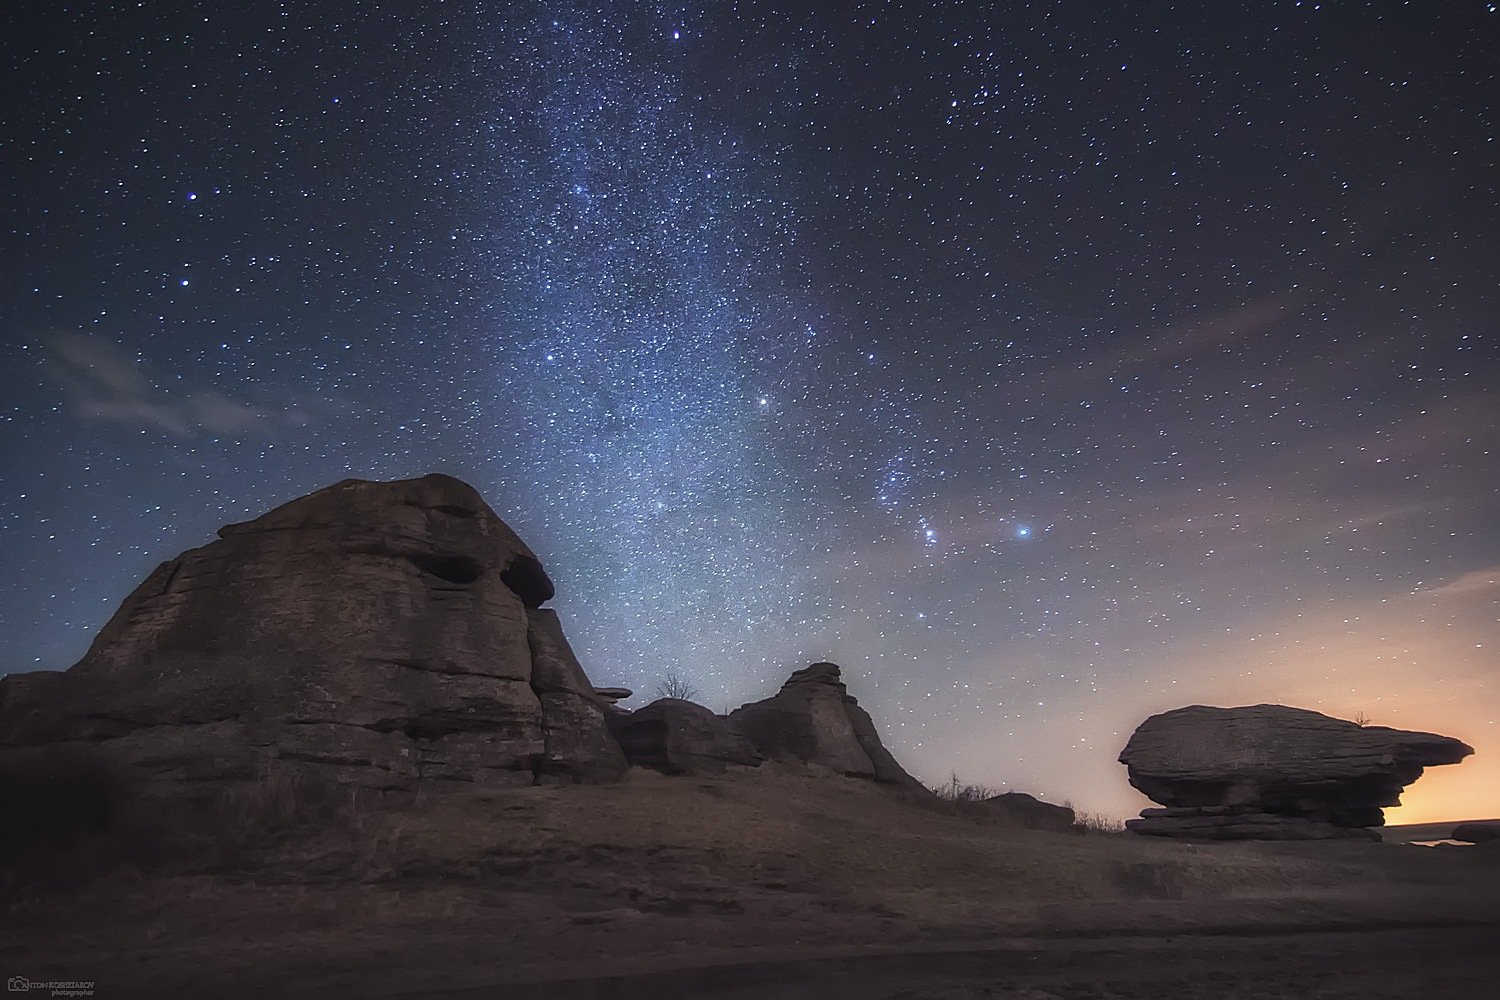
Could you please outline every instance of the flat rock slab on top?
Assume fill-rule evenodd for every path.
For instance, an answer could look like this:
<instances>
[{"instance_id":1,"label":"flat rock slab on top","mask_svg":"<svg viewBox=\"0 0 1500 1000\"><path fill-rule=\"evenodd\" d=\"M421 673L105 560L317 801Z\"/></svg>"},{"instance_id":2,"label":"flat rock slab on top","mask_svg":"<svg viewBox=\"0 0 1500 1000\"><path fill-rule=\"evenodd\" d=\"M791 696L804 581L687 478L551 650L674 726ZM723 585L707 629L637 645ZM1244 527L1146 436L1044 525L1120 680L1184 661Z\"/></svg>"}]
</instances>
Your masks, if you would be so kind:
<instances>
[{"instance_id":1,"label":"flat rock slab on top","mask_svg":"<svg viewBox=\"0 0 1500 1000\"><path fill-rule=\"evenodd\" d=\"M535 555L470 486L448 476L431 475L397 482L348 480L283 505L250 522L225 526L218 540L162 564L124 602L77 665L63 673L13 675L0 679L0 750L93 742L113 758L162 781L250 778L276 767L319 770L345 782L404 789L422 781L512 784L546 780L612 780L625 771L625 760L605 728L602 709L551 612L540 608L554 588Z\"/></svg>"},{"instance_id":2,"label":"flat rock slab on top","mask_svg":"<svg viewBox=\"0 0 1500 1000\"><path fill-rule=\"evenodd\" d=\"M1168 809L1147 811L1127 825L1136 832L1156 835L1235 838L1290 837L1299 829L1307 836L1364 835L1350 831L1383 824L1383 807L1398 804L1402 788L1418 778L1427 766L1458 763L1473 750L1458 740L1434 734L1360 725L1310 711L1272 704L1235 708L1192 706L1150 717L1135 732L1118 759L1129 767L1129 783Z\"/></svg>"}]
</instances>

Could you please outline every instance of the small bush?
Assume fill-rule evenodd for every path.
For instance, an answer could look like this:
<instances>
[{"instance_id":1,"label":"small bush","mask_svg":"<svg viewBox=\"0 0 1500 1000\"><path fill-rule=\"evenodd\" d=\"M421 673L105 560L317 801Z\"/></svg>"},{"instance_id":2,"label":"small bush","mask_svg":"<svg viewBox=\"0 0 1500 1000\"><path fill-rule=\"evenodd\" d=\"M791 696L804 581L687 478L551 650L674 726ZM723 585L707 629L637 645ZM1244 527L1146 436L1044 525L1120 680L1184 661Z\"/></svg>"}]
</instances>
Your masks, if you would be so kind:
<instances>
[{"instance_id":1,"label":"small bush","mask_svg":"<svg viewBox=\"0 0 1500 1000\"><path fill-rule=\"evenodd\" d=\"M1014 825L1013 819L1009 814L987 805L985 801L1000 793L990 787L961 781L955 773L951 777L949 782L928 787L935 798L937 808L950 815L988 825Z\"/></svg>"},{"instance_id":2,"label":"small bush","mask_svg":"<svg viewBox=\"0 0 1500 1000\"><path fill-rule=\"evenodd\" d=\"M932 786L930 790L942 800L948 802L980 802L998 795L997 791L987 786L962 783L955 772L948 783Z\"/></svg>"},{"instance_id":3,"label":"small bush","mask_svg":"<svg viewBox=\"0 0 1500 1000\"><path fill-rule=\"evenodd\" d=\"M230 787L220 792L213 806L216 823L231 830L251 832L258 837L274 837L313 828L343 827L357 822L360 811L357 792L352 788L329 781L312 779L301 774L282 769L269 772L255 782Z\"/></svg>"},{"instance_id":4,"label":"small bush","mask_svg":"<svg viewBox=\"0 0 1500 1000\"><path fill-rule=\"evenodd\" d=\"M1087 811L1075 811L1075 826L1081 833L1111 835L1122 834L1126 832L1124 821L1114 816L1106 814Z\"/></svg>"},{"instance_id":5,"label":"small bush","mask_svg":"<svg viewBox=\"0 0 1500 1000\"><path fill-rule=\"evenodd\" d=\"M656 685L655 692L657 697L692 701L699 696L699 690L683 675L674 672L668 674Z\"/></svg>"},{"instance_id":6,"label":"small bush","mask_svg":"<svg viewBox=\"0 0 1500 1000\"><path fill-rule=\"evenodd\" d=\"M254 870L271 850L293 840L331 831L350 836L362 833L366 807L356 788L282 768L268 771L255 781L232 785L216 792L197 812L184 831L200 847L199 862L210 867Z\"/></svg>"}]
</instances>

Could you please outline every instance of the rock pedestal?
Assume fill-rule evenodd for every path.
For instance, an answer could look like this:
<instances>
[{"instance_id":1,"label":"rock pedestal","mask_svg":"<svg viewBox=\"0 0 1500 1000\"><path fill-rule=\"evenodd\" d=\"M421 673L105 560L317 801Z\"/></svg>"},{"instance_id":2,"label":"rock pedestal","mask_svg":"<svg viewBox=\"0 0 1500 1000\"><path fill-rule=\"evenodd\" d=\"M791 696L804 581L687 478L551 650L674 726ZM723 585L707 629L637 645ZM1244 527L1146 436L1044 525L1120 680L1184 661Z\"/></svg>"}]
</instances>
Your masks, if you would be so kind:
<instances>
[{"instance_id":1,"label":"rock pedestal","mask_svg":"<svg viewBox=\"0 0 1500 1000\"><path fill-rule=\"evenodd\" d=\"M0 756L51 746L88 744L155 781L196 782L255 777L273 769L315 770L343 782L382 788L413 788L418 782L502 784L614 780L627 765L605 725L601 705L546 603L554 588L536 556L469 486L449 476L433 475L395 482L347 480L220 531L218 540L162 564L124 601L80 662L66 672L11 675L0 680Z\"/></svg>"},{"instance_id":2,"label":"rock pedestal","mask_svg":"<svg viewBox=\"0 0 1500 1000\"><path fill-rule=\"evenodd\" d=\"M1126 825L1136 833L1204 839L1296 839L1348 837L1379 838L1368 828L1383 825L1383 807L1399 804L1401 791L1429 766L1457 763L1474 751L1460 741L1440 735L1361 725L1309 711L1274 704L1234 708L1192 706L1150 717L1135 731L1118 759L1128 767L1130 783L1164 808L1147 810Z\"/></svg>"}]
</instances>

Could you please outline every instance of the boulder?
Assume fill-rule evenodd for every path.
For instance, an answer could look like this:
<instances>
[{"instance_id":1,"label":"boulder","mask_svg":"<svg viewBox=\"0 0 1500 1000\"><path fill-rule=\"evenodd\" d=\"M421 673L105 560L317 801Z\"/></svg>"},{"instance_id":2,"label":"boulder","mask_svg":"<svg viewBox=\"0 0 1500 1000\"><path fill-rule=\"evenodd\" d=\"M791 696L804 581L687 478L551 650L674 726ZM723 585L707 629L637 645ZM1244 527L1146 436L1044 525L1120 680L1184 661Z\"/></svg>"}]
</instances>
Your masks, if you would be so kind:
<instances>
[{"instance_id":1,"label":"boulder","mask_svg":"<svg viewBox=\"0 0 1500 1000\"><path fill-rule=\"evenodd\" d=\"M609 726L630 764L673 774L723 773L730 764L754 766L762 762L763 757L747 740L730 730L727 719L698 704L677 698L662 698L634 712L618 711L608 716Z\"/></svg>"},{"instance_id":2,"label":"boulder","mask_svg":"<svg viewBox=\"0 0 1500 1000\"><path fill-rule=\"evenodd\" d=\"M1458 824L1451 833L1451 839L1474 844L1484 844L1500 846L1500 821L1483 821Z\"/></svg>"},{"instance_id":3,"label":"boulder","mask_svg":"<svg viewBox=\"0 0 1500 1000\"><path fill-rule=\"evenodd\" d=\"M794 672L774 697L740 707L728 716L729 728L749 741L762 754L770 759L819 765L847 775L921 789L921 784L904 771L883 745L871 718L857 703L840 680L841 670L836 664L822 662Z\"/></svg>"},{"instance_id":4,"label":"boulder","mask_svg":"<svg viewBox=\"0 0 1500 1000\"><path fill-rule=\"evenodd\" d=\"M1446 736L1356 724L1306 710L1274 705L1233 708L1192 706L1150 717L1135 731L1118 759L1128 767L1130 783L1167 810L1147 810L1126 825L1137 833L1200 838L1251 839L1373 835L1363 828L1383 825L1383 807L1398 804L1402 788L1416 780L1427 766L1457 763L1473 752L1466 744Z\"/></svg>"},{"instance_id":5,"label":"boulder","mask_svg":"<svg viewBox=\"0 0 1500 1000\"><path fill-rule=\"evenodd\" d=\"M624 773L626 761L606 729L602 708L547 602L554 587L536 556L470 486L445 475L392 482L345 481L283 505L254 520L221 528L218 540L163 563L123 602L80 662L65 672L10 675L0 680L0 755L18 748L89 743L153 780L173 782L252 778L274 769L313 770L344 782L384 788L411 788L420 782L532 783L544 780L609 781Z\"/></svg>"},{"instance_id":6,"label":"boulder","mask_svg":"<svg viewBox=\"0 0 1500 1000\"><path fill-rule=\"evenodd\" d=\"M1075 811L1068 807L1046 803L1024 792L1008 792L982 800L984 805L1009 820L1027 828L1048 830L1056 832L1071 832L1075 823Z\"/></svg>"}]
</instances>

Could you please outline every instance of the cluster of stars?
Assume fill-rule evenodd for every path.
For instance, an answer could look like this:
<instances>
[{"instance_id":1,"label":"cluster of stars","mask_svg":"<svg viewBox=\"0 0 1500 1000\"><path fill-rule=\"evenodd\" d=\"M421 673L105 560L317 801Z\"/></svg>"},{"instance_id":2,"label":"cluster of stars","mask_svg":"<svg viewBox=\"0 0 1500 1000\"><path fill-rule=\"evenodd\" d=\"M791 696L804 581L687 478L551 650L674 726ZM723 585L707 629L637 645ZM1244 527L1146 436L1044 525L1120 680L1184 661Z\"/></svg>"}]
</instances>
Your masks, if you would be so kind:
<instances>
[{"instance_id":1,"label":"cluster of stars","mask_svg":"<svg viewBox=\"0 0 1500 1000\"><path fill-rule=\"evenodd\" d=\"M1315 5L1172 12L1133 7L860 4L844 13L752 3L713 6L592 4L202 9L167 32L145 7L93 21L65 5L43 9L5 58L18 92L2 177L13 210L5 226L0 561L11 670L66 666L153 563L208 540L215 528L349 475L387 479L444 470L472 482L547 561L569 636L594 680L649 692L668 672L687 677L715 709L767 693L794 667L833 658L910 768L1127 811L1135 804L1111 757L1143 714L1191 701L1275 700L1441 730L1497 751L1495 679L1483 653L1500 640L1494 570L1500 564L1495 280L1498 20L1493 6Z\"/></svg>"}]
</instances>

